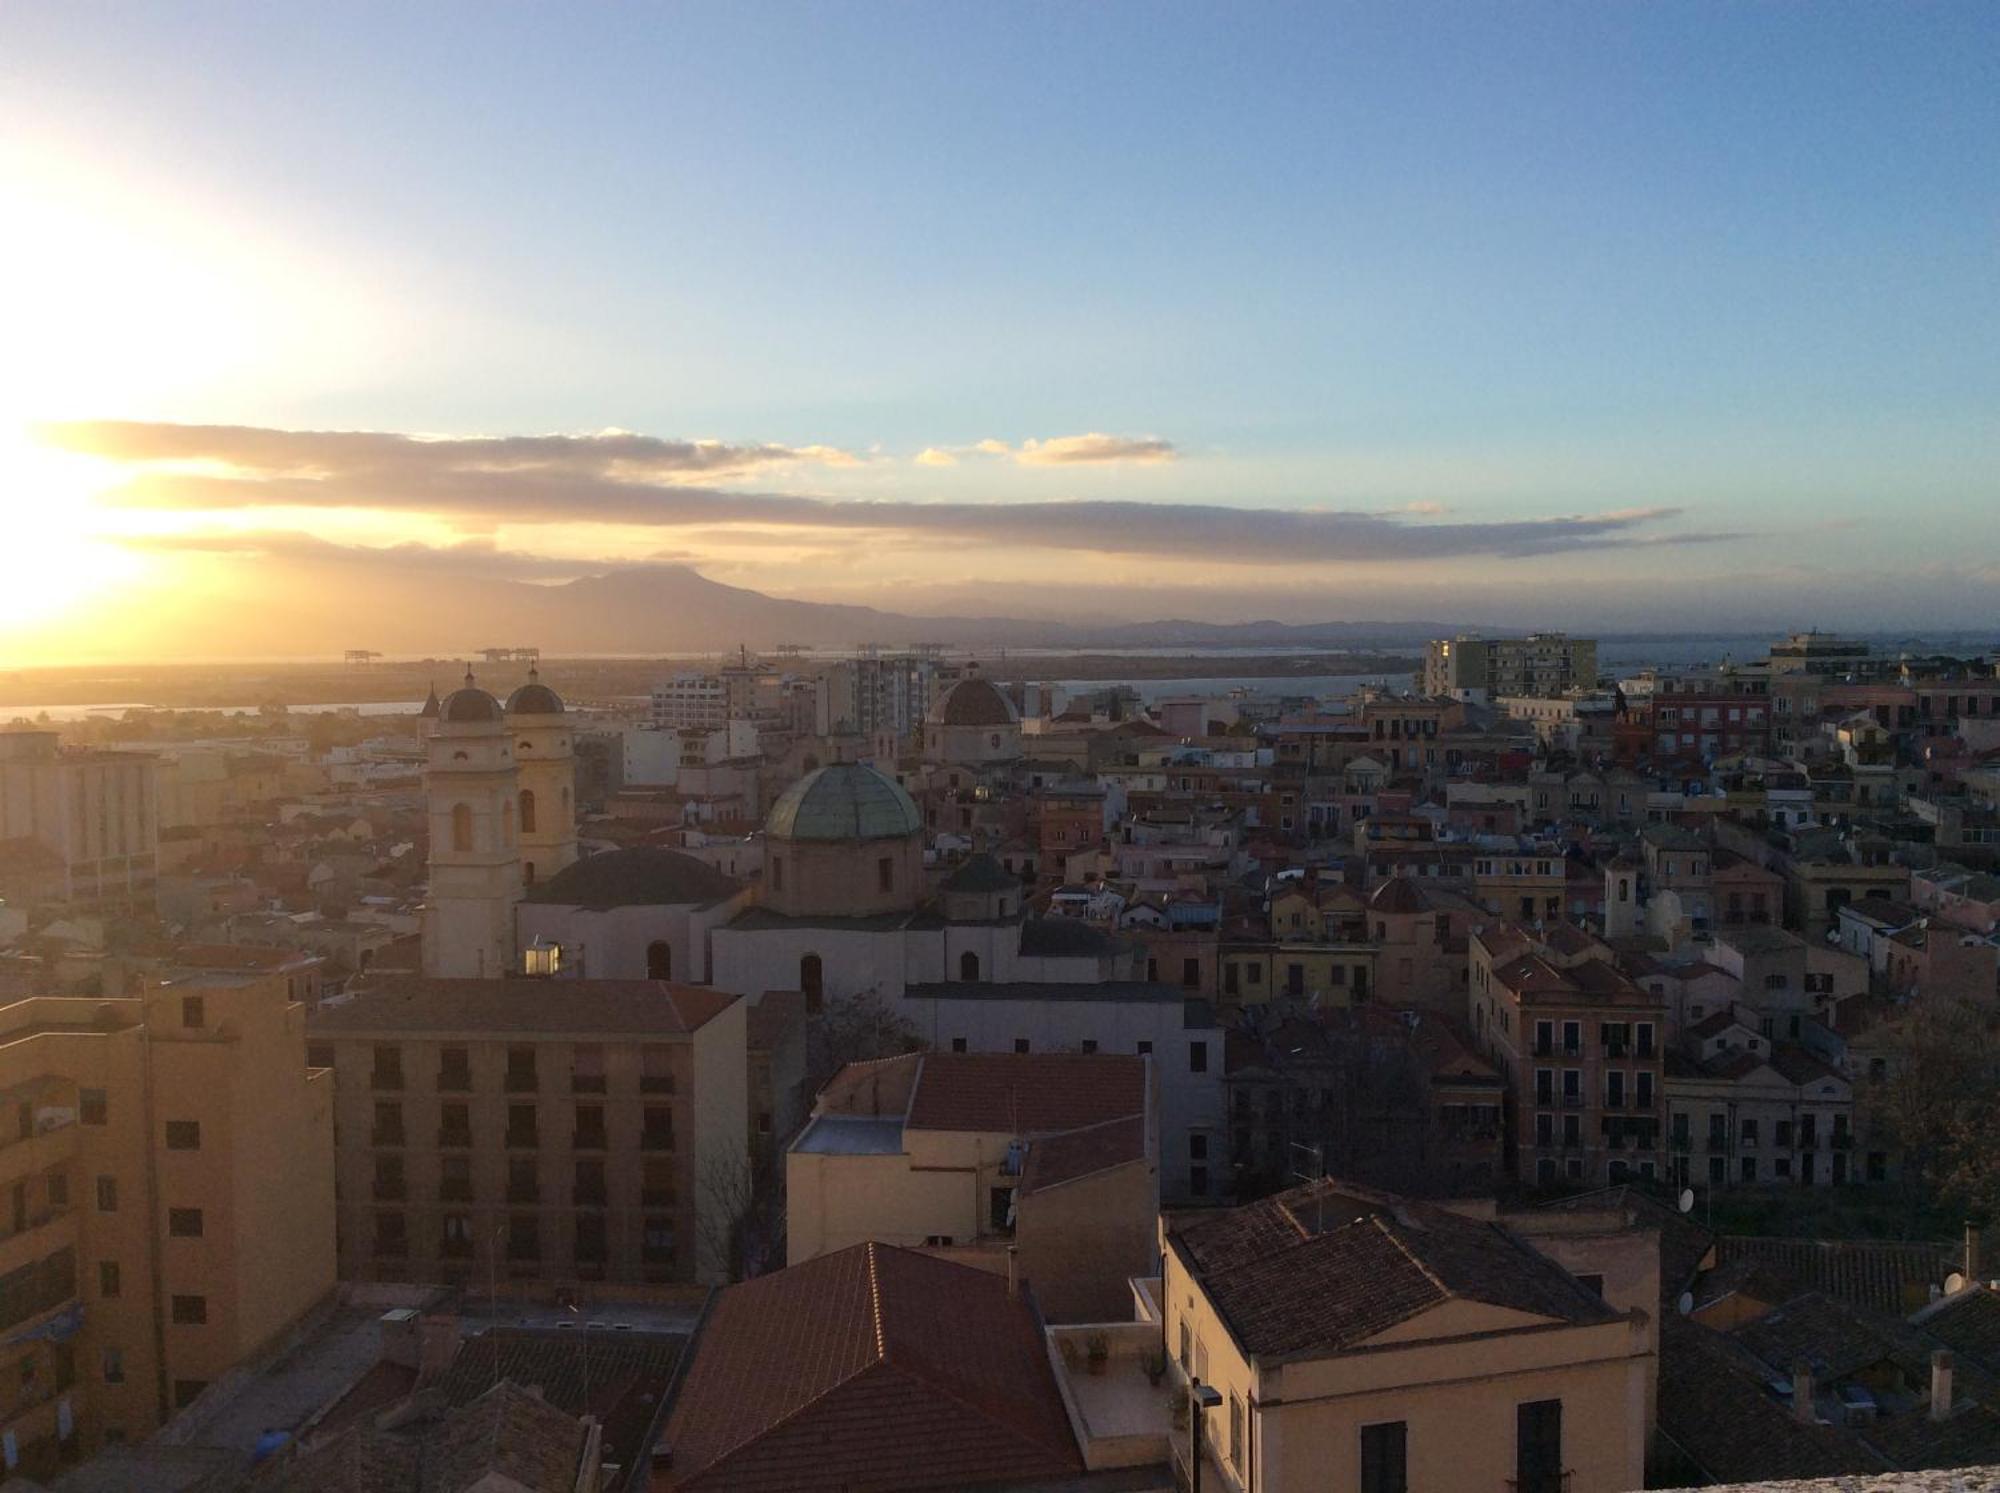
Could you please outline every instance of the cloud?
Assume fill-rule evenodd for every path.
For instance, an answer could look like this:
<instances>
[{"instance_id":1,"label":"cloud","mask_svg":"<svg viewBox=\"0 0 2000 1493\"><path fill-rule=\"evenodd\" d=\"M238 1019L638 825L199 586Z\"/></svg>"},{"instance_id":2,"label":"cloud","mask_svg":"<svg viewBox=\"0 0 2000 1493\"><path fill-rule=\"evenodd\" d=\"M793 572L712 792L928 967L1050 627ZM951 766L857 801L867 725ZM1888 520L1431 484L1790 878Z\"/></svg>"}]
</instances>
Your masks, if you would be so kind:
<instances>
[{"instance_id":1,"label":"cloud","mask_svg":"<svg viewBox=\"0 0 2000 1493\"><path fill-rule=\"evenodd\" d=\"M1661 531L1682 509L1655 507L1482 522L1424 522L1404 513L1243 507L1212 503L1088 500L1023 503L838 499L726 490L689 479L740 470L757 452L784 452L793 461L801 447L734 447L727 461L706 444L635 436L420 439L399 435L102 422L45 427L43 437L65 447L136 464L138 473L100 502L173 510L343 509L430 516L458 523L588 523L665 528L730 525L911 536L1046 550L1276 564L1407 562L1473 556L1509 558L1741 538L1730 533Z\"/></svg>"},{"instance_id":2,"label":"cloud","mask_svg":"<svg viewBox=\"0 0 2000 1493\"><path fill-rule=\"evenodd\" d=\"M208 554L334 565L359 565L374 570L416 571L536 581L560 581L625 567L631 562L597 558L565 558L502 550L487 538L437 546L414 542L383 546L337 543L293 530L230 530L121 536L117 541L127 547L155 553ZM654 563L685 561L693 557L664 551L648 557Z\"/></svg>"},{"instance_id":3,"label":"cloud","mask_svg":"<svg viewBox=\"0 0 2000 1493\"><path fill-rule=\"evenodd\" d=\"M960 456L987 456L1008 459L1025 466L1063 466L1122 463L1156 464L1178 460L1178 451L1172 442L1155 436L1125 437L1093 432L1079 435L1024 440L1018 448L991 437L960 448L928 447L915 458L918 464L933 466L954 466Z\"/></svg>"}]
</instances>

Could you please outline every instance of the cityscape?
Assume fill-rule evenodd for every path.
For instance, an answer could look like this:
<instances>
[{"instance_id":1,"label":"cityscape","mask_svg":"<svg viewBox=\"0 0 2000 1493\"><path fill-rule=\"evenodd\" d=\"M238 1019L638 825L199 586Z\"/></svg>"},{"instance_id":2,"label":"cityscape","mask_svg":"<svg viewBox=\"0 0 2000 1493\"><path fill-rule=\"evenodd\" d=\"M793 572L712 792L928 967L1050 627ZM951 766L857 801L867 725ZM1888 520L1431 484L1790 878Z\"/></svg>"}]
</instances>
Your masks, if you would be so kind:
<instances>
[{"instance_id":1,"label":"cityscape","mask_svg":"<svg viewBox=\"0 0 2000 1493\"><path fill-rule=\"evenodd\" d=\"M0 1185L0 1493L1615 1493L1701 1487L1831 1493L2000 1491L2000 308L1991 290L2000 202L2000 13L1984 7L856 7L70 6L27 0L0 10L0 641Z\"/></svg>"}]
</instances>

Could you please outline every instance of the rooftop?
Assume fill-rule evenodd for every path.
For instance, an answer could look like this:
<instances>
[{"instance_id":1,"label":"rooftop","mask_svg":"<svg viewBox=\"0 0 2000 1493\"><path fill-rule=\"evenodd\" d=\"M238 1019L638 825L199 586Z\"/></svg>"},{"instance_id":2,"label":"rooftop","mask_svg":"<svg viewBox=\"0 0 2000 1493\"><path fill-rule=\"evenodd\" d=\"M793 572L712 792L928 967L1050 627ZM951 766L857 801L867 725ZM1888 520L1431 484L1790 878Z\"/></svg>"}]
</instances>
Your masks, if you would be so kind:
<instances>
[{"instance_id":1,"label":"rooftop","mask_svg":"<svg viewBox=\"0 0 2000 1493\"><path fill-rule=\"evenodd\" d=\"M522 1034L551 1038L613 1035L662 1038L689 1035L730 1006L737 998L706 988L661 981L566 980L552 981L378 977L348 993L326 999L308 1019L308 1032L315 1037L388 1034L462 1034L476 1041Z\"/></svg>"},{"instance_id":2,"label":"rooftop","mask_svg":"<svg viewBox=\"0 0 2000 1493\"><path fill-rule=\"evenodd\" d=\"M766 834L777 840L825 842L897 839L922 833L922 815L907 792L891 778L864 763L838 763L817 769L786 790L773 806L766 822Z\"/></svg>"},{"instance_id":3,"label":"rooftop","mask_svg":"<svg viewBox=\"0 0 2000 1493\"><path fill-rule=\"evenodd\" d=\"M575 906L595 910L644 905L707 905L727 899L741 889L741 883L694 857L668 848L637 846L584 857L525 892L525 902Z\"/></svg>"}]
</instances>

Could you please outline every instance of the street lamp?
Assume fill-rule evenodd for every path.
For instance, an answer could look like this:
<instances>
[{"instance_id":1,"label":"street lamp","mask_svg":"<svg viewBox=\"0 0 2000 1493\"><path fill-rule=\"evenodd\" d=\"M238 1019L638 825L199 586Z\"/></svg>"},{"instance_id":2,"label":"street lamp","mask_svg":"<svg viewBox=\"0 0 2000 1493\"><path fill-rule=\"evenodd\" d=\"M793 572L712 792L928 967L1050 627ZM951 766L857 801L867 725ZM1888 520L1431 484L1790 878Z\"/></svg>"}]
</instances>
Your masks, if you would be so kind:
<instances>
[{"instance_id":1,"label":"street lamp","mask_svg":"<svg viewBox=\"0 0 2000 1493\"><path fill-rule=\"evenodd\" d=\"M1191 1493L1201 1493L1203 1445L1203 1431L1206 1414L1220 1406L1222 1397L1214 1387L1196 1381L1190 1386L1191 1419Z\"/></svg>"}]
</instances>

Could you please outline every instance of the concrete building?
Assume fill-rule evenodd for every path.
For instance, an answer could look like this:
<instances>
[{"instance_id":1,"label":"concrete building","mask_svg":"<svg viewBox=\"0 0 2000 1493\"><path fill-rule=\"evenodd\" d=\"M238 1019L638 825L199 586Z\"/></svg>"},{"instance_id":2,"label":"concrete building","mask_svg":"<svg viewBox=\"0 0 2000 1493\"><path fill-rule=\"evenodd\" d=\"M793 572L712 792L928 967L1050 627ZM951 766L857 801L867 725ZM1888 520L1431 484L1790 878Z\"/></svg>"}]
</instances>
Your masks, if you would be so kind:
<instances>
[{"instance_id":1,"label":"concrete building","mask_svg":"<svg viewBox=\"0 0 2000 1493\"><path fill-rule=\"evenodd\" d=\"M704 1205L737 1192L749 1166L745 1004L711 990L641 981L536 982L383 978L339 1003L324 1004L310 1022L314 1061L335 1069L339 1133L341 1272L346 1280L453 1282L499 1277L555 1282L716 1280L728 1272L727 1227L703 1229Z\"/></svg>"},{"instance_id":2,"label":"concrete building","mask_svg":"<svg viewBox=\"0 0 2000 1493\"><path fill-rule=\"evenodd\" d=\"M1201 1408L1204 1486L1273 1493L1341 1486L1377 1493L1413 1488L1454 1493L1614 1493L1643 1486L1655 1302L1621 1311L1514 1231L1436 1208L1325 1180L1226 1212L1193 1217L1167 1230L1157 1300L1176 1382L1209 1390L1213 1408ZM1178 1472L1193 1461L1185 1432L1171 1438Z\"/></svg>"},{"instance_id":3,"label":"concrete building","mask_svg":"<svg viewBox=\"0 0 2000 1493\"><path fill-rule=\"evenodd\" d=\"M126 752L61 750L55 731L0 732L0 893L20 902L51 899L83 909L151 908L157 869L158 845L157 762L152 756Z\"/></svg>"},{"instance_id":4,"label":"concrete building","mask_svg":"<svg viewBox=\"0 0 2000 1493\"><path fill-rule=\"evenodd\" d=\"M1532 634L1523 638L1487 639L1464 636L1430 641L1427 649L1424 680L1425 694L1488 702L1504 697L1563 696L1574 690L1593 688L1597 682L1597 641L1573 638L1554 632Z\"/></svg>"},{"instance_id":5,"label":"concrete building","mask_svg":"<svg viewBox=\"0 0 2000 1493\"><path fill-rule=\"evenodd\" d=\"M306 1068L305 1006L287 998L284 978L212 974L147 986L137 999L33 998L0 1008L0 1086L18 1113L0 1150L0 1183L12 1200L11 1222L0 1242L0 1423L14 1471L48 1477L60 1462L117 1443L142 1439L239 1365L270 1350L334 1288L331 1076Z\"/></svg>"},{"instance_id":6,"label":"concrete building","mask_svg":"<svg viewBox=\"0 0 2000 1493\"><path fill-rule=\"evenodd\" d=\"M786 1156L787 1244L790 1265L871 1241L933 1250L998 1273L1014 1270L1049 1321L1097 1321L1130 1310L1129 1279L1153 1271L1160 1192L1152 1059L1108 1054L963 1054L932 1052L847 1065L822 1089L809 1122Z\"/></svg>"}]
</instances>

